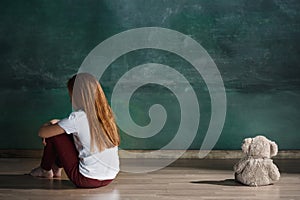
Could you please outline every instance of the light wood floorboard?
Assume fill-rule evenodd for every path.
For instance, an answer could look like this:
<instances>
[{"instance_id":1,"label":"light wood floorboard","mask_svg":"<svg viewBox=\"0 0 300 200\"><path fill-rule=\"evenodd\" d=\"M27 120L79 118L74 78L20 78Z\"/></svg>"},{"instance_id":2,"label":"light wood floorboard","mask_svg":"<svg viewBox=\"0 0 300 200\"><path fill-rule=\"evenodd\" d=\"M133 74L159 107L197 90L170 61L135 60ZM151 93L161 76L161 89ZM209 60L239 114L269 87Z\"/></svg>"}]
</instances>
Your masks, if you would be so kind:
<instances>
[{"instance_id":1,"label":"light wood floorboard","mask_svg":"<svg viewBox=\"0 0 300 200\"><path fill-rule=\"evenodd\" d=\"M179 160L167 167L157 171L146 173L129 173L121 172L115 180L109 185L103 188L91 189L76 189L73 184L69 181L65 175L59 179L44 179L31 177L25 174L32 168L39 164L39 160L35 159L24 158L4 159L0 159L0 199L7 200L26 199L31 200L50 199L61 200L75 200L79 199L90 200L116 200L120 199L131 200L163 200L167 199L174 200L189 200L220 199L224 200L231 199L247 200L268 199L300 200L300 160L274 160L281 172L281 178L279 182L273 185L260 187L247 187L234 182L232 167L237 160ZM155 164L156 160L149 160Z\"/></svg>"}]
</instances>

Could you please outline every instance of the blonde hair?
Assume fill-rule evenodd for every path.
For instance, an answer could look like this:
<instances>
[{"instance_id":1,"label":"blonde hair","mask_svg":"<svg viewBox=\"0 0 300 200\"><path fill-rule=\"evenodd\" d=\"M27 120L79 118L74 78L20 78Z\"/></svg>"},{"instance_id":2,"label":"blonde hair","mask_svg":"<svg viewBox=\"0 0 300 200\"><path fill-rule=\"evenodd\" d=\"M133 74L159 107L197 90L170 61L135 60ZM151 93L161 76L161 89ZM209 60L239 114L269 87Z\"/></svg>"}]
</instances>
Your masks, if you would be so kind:
<instances>
[{"instance_id":1,"label":"blonde hair","mask_svg":"<svg viewBox=\"0 0 300 200\"><path fill-rule=\"evenodd\" d=\"M100 152L107 148L111 148L120 144L120 139L115 121L112 110L108 103L104 93L100 84L96 78L90 74L86 73L78 73L71 78L68 82L68 89L72 97L72 105L75 110L81 109L86 113L89 124L91 140L91 152L95 151L95 145Z\"/></svg>"}]
</instances>

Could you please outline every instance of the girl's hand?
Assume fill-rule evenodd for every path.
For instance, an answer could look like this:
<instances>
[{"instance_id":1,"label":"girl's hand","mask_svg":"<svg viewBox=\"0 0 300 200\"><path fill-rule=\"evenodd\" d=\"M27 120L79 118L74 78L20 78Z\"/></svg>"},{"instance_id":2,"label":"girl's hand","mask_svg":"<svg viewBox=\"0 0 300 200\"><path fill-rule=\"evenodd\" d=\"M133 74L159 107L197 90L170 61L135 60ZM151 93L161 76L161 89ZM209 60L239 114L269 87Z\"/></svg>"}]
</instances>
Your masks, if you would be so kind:
<instances>
[{"instance_id":1,"label":"girl's hand","mask_svg":"<svg viewBox=\"0 0 300 200\"><path fill-rule=\"evenodd\" d=\"M52 124L55 124L59 122L61 120L57 119L53 119L49 122Z\"/></svg>"},{"instance_id":2,"label":"girl's hand","mask_svg":"<svg viewBox=\"0 0 300 200\"><path fill-rule=\"evenodd\" d=\"M42 143L45 147L47 145L46 140L45 138L42 138Z\"/></svg>"}]
</instances>

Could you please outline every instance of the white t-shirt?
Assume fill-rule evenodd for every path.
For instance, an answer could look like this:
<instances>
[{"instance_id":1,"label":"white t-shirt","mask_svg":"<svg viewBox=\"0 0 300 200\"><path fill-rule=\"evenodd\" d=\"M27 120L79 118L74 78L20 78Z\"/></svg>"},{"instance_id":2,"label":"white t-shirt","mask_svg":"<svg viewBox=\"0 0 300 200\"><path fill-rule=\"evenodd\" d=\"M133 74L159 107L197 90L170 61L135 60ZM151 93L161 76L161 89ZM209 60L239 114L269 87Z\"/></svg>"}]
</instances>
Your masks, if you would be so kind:
<instances>
[{"instance_id":1,"label":"white t-shirt","mask_svg":"<svg viewBox=\"0 0 300 200\"><path fill-rule=\"evenodd\" d=\"M88 120L85 112L81 110L70 113L70 117L63 119L57 124L64 129L67 134L73 134L75 145L79 153L79 169L80 173L86 177L101 180L107 180L115 178L119 171L119 164L118 147L116 146L112 148L106 149L103 151L90 153L90 133Z\"/></svg>"}]
</instances>

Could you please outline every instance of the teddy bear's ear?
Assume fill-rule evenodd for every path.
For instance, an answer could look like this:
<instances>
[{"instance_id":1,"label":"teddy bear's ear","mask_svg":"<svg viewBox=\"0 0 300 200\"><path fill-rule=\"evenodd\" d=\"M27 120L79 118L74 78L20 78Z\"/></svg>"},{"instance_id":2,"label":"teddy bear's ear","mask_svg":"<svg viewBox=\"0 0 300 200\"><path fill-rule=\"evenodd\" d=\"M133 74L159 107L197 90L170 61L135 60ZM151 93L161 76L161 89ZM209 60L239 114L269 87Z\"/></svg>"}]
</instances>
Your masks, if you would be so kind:
<instances>
[{"instance_id":1,"label":"teddy bear's ear","mask_svg":"<svg viewBox=\"0 0 300 200\"><path fill-rule=\"evenodd\" d=\"M252 138L247 138L245 139L244 140L242 146L242 151L247 154L249 150L249 148L252 142Z\"/></svg>"},{"instance_id":2,"label":"teddy bear's ear","mask_svg":"<svg viewBox=\"0 0 300 200\"><path fill-rule=\"evenodd\" d=\"M274 142L270 142L270 155L271 157L277 155L278 151L278 147L276 143Z\"/></svg>"}]
</instances>

